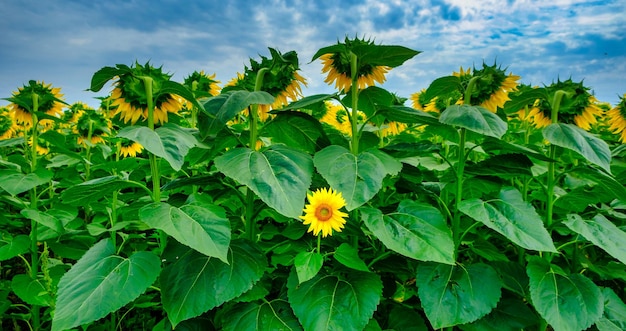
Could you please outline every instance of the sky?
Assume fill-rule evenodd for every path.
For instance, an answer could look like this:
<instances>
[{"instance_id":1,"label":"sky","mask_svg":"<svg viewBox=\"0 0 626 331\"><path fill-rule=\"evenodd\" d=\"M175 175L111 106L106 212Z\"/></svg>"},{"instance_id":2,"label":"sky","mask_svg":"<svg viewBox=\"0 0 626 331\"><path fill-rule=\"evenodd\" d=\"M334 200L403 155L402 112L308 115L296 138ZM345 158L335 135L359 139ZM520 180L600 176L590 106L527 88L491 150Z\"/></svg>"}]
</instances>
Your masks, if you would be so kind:
<instances>
[{"instance_id":1,"label":"sky","mask_svg":"<svg viewBox=\"0 0 626 331\"><path fill-rule=\"evenodd\" d=\"M521 76L520 83L541 86L568 79L584 83L599 100L615 105L626 90L626 0L585 1L579 0L339 0L185 0L108 0L104 1L50 0L1 0L0 8L0 98L6 98L30 80L44 81L60 88L68 104L80 101L95 107L99 105L98 97L106 96L112 89L109 83L98 93L88 91L92 75L101 68L118 64L150 63L173 75L171 79L181 82L195 70L215 75L223 87L254 59L269 55L268 46L285 53L292 50L298 53L301 72L309 84L303 90L304 95L334 93L334 88L325 83L320 60L310 61L317 50L356 35L374 40L377 44L402 46L423 52L390 72L382 87L404 98L427 87L435 79L469 67L497 63L509 73ZM0 100L0 105L8 104L7 100Z\"/></svg>"}]
</instances>

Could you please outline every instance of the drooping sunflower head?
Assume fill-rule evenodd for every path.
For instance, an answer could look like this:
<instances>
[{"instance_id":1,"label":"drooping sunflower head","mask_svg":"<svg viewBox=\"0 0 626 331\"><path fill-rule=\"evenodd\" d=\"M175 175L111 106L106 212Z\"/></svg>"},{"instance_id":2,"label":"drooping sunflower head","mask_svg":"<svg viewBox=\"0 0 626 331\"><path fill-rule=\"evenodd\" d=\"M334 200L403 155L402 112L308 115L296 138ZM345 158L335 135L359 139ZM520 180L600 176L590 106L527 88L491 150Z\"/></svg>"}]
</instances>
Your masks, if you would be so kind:
<instances>
[{"instance_id":1,"label":"drooping sunflower head","mask_svg":"<svg viewBox=\"0 0 626 331\"><path fill-rule=\"evenodd\" d=\"M3 140L13 138L19 130L19 126L17 124L15 119L14 112L7 107L0 107L0 140Z\"/></svg>"},{"instance_id":2,"label":"drooping sunflower head","mask_svg":"<svg viewBox=\"0 0 626 331\"><path fill-rule=\"evenodd\" d=\"M28 84L18 89L18 91L14 92L12 97L7 99L11 103L9 107L14 111L15 118L18 124L21 124L27 127L31 127L33 123L33 112L36 111L45 113L50 116L59 117L62 113L64 103L62 100L63 95L60 92L60 88L52 88L51 84L30 80ZM48 119L42 119L39 123L44 126L48 126L52 125L52 121ZM35 110L35 105L38 108Z\"/></svg>"},{"instance_id":3,"label":"drooping sunflower head","mask_svg":"<svg viewBox=\"0 0 626 331\"><path fill-rule=\"evenodd\" d=\"M432 113L439 114L445 110L449 105L456 104L462 102L462 94L456 90L452 90L447 93L429 98L424 92L426 90L422 90L411 95L412 107L417 109Z\"/></svg>"},{"instance_id":4,"label":"drooping sunflower head","mask_svg":"<svg viewBox=\"0 0 626 331\"><path fill-rule=\"evenodd\" d=\"M464 72L462 68L460 73L453 73L461 79L462 88L466 89L471 79L475 77L479 77L474 86L471 96L470 104L475 105L479 105L495 113L498 107L503 107L506 102L511 99L508 96L509 93L517 90L518 81L521 77L510 73L506 75L506 69L503 69L495 63L491 67L483 62L482 69L473 68L472 73L469 73L469 69Z\"/></svg>"},{"instance_id":5,"label":"drooping sunflower head","mask_svg":"<svg viewBox=\"0 0 626 331\"><path fill-rule=\"evenodd\" d=\"M323 65L322 72L328 74L324 81L331 86L334 82L336 88L341 91L346 91L350 90L352 83L352 69L351 64L352 50L366 47L370 45L374 46L374 42L371 40L360 39L357 37L350 39L346 37L343 43L339 42L335 46L331 46L332 52L326 53L319 57ZM377 83L382 84L386 79L385 75L391 70L391 66L382 65L378 65L362 58L358 60L358 65L356 69L357 85L357 89L363 89L369 86L373 86Z\"/></svg>"},{"instance_id":6,"label":"drooping sunflower head","mask_svg":"<svg viewBox=\"0 0 626 331\"><path fill-rule=\"evenodd\" d=\"M345 108L341 105L327 100L324 102L325 114L320 118L320 122L327 124L332 127L336 129L346 135L351 136L352 134L352 129L350 119L350 115ZM358 111L356 119L357 123L361 123L365 120L366 116L362 111Z\"/></svg>"},{"instance_id":7,"label":"drooping sunflower head","mask_svg":"<svg viewBox=\"0 0 626 331\"><path fill-rule=\"evenodd\" d=\"M171 74L163 73L161 68L152 67L148 62L144 65L137 63L125 73L120 75L115 83L115 87L111 95L113 100L112 105L118 107L116 112L124 122L134 124L142 117L144 121L148 119L148 96L147 96L143 77L149 77L152 82L152 93L154 101L154 123L161 124L168 121L168 113L178 113L181 107L179 100L175 95L162 91L163 84L171 78Z\"/></svg>"},{"instance_id":8,"label":"drooping sunflower head","mask_svg":"<svg viewBox=\"0 0 626 331\"><path fill-rule=\"evenodd\" d=\"M614 134L619 134L621 143L626 143L626 92L620 99L619 103L617 105L607 112L609 128Z\"/></svg>"},{"instance_id":9,"label":"drooping sunflower head","mask_svg":"<svg viewBox=\"0 0 626 331\"><path fill-rule=\"evenodd\" d=\"M219 85L221 82L215 79L216 74L209 75L204 73L204 71L195 71L183 80L183 85L185 86L191 91L193 92L195 97L198 98L213 96L219 95L221 89Z\"/></svg>"},{"instance_id":10,"label":"drooping sunflower head","mask_svg":"<svg viewBox=\"0 0 626 331\"><path fill-rule=\"evenodd\" d=\"M308 232L312 232L316 237L321 233L323 237L331 235L333 231L341 232L346 222L344 218L349 215L339 210L347 205L340 192L336 192L331 188L321 188L311 194L307 195L309 204L305 205L304 211L305 215L299 217L304 220L303 225L309 225Z\"/></svg>"},{"instance_id":11,"label":"drooping sunflower head","mask_svg":"<svg viewBox=\"0 0 626 331\"><path fill-rule=\"evenodd\" d=\"M121 138L121 140L119 143L119 152L122 157L135 157L143 151L143 146L140 144L134 141L125 138Z\"/></svg>"},{"instance_id":12,"label":"drooping sunflower head","mask_svg":"<svg viewBox=\"0 0 626 331\"><path fill-rule=\"evenodd\" d=\"M100 105L98 109L100 111L104 114L106 118L111 119L114 117L117 111L117 106L113 105L114 99L109 95L110 96L102 97L98 97L96 98L100 100Z\"/></svg>"},{"instance_id":13,"label":"drooping sunflower head","mask_svg":"<svg viewBox=\"0 0 626 331\"><path fill-rule=\"evenodd\" d=\"M547 97L541 100L536 104L536 109L531 110L532 122L538 128L544 127L552 123L551 112L552 114L552 107L551 102L558 91L562 91L566 94L562 99L560 104L557 121L560 123L574 124L585 130L589 130L592 124L597 122L596 116L600 116L602 112L598 106L596 98L589 92L589 88L584 86L582 81L577 84L570 79L563 81L558 81L546 87Z\"/></svg>"},{"instance_id":14,"label":"drooping sunflower head","mask_svg":"<svg viewBox=\"0 0 626 331\"><path fill-rule=\"evenodd\" d=\"M75 102L65 109L61 118L61 127L66 128L74 128L78 120L83 114L85 110L92 109L84 103L80 102Z\"/></svg>"},{"instance_id":15,"label":"drooping sunflower head","mask_svg":"<svg viewBox=\"0 0 626 331\"><path fill-rule=\"evenodd\" d=\"M250 66L245 66L244 73L238 73L237 78L233 79L225 86L224 91L242 89L254 92L259 72L263 70L263 75L260 90L267 92L275 98L274 102L270 105L259 105L258 109L260 121L265 121L269 116L270 109L279 109L289 103L302 97L302 87L307 85L306 79L299 74L299 64L297 53L292 51L283 54L273 48L269 48L271 56L271 58L261 56L260 62L250 58Z\"/></svg>"},{"instance_id":16,"label":"drooping sunflower head","mask_svg":"<svg viewBox=\"0 0 626 331\"><path fill-rule=\"evenodd\" d=\"M112 124L110 120L102 113L97 111L87 106L86 108L82 109L74 127L74 132L78 135L77 142L85 147L88 143L93 144L104 143L104 137L108 136L111 132Z\"/></svg>"}]
</instances>

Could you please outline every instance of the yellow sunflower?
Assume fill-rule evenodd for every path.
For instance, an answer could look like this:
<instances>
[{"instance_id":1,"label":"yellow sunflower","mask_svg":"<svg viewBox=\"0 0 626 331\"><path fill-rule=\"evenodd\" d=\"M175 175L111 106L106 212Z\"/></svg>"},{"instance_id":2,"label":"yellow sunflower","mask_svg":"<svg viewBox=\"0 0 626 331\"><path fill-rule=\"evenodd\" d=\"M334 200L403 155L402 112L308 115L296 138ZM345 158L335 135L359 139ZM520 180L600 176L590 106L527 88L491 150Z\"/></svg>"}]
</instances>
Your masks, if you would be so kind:
<instances>
[{"instance_id":1,"label":"yellow sunflower","mask_svg":"<svg viewBox=\"0 0 626 331\"><path fill-rule=\"evenodd\" d=\"M510 99L508 95L509 93L517 90L518 81L521 77L510 73L507 76L505 70L500 68L496 64L489 66L484 63L482 69L474 68L471 72L469 68L465 72L461 66L459 73L455 72L453 74L461 79L461 83L463 87L467 87L470 79L474 77L480 77L474 86L471 96L470 104L475 105L479 105L495 113L499 107L502 108L506 102Z\"/></svg>"},{"instance_id":2,"label":"yellow sunflower","mask_svg":"<svg viewBox=\"0 0 626 331\"><path fill-rule=\"evenodd\" d=\"M49 154L50 150L48 142L42 139L37 139L37 143L36 150L38 155L45 155ZM33 142L33 137L30 137L28 141L29 146L33 147L32 146Z\"/></svg>"},{"instance_id":3,"label":"yellow sunflower","mask_svg":"<svg viewBox=\"0 0 626 331\"><path fill-rule=\"evenodd\" d=\"M204 71L195 71L183 80L183 85L185 86L198 98L213 96L217 96L220 92L221 89L218 84L222 83L215 79L216 74L209 75L204 73Z\"/></svg>"},{"instance_id":4,"label":"yellow sunflower","mask_svg":"<svg viewBox=\"0 0 626 331\"><path fill-rule=\"evenodd\" d=\"M34 104L33 99L35 94L37 97L37 111L45 113L51 116L58 117L62 114L64 103L61 98L64 96L60 93L60 88L52 88L51 84L47 84L32 80L28 84L18 89L18 91L13 93L13 97L6 99L12 103L8 106L13 110L16 122L27 127L32 127L32 113L34 109ZM39 123L44 126L50 126L53 122L48 119L43 119Z\"/></svg>"},{"instance_id":5,"label":"yellow sunflower","mask_svg":"<svg viewBox=\"0 0 626 331\"><path fill-rule=\"evenodd\" d=\"M112 125L111 121L102 113L97 111L87 106L81 110L81 112L73 128L74 133L78 134L77 142L81 145L86 146L88 140L92 144L105 143L104 137L108 136L111 133Z\"/></svg>"},{"instance_id":6,"label":"yellow sunflower","mask_svg":"<svg viewBox=\"0 0 626 331\"><path fill-rule=\"evenodd\" d=\"M135 157L143 151L143 146L140 144L131 140L123 139L120 144L120 148L119 152L122 157Z\"/></svg>"},{"instance_id":7,"label":"yellow sunflower","mask_svg":"<svg viewBox=\"0 0 626 331\"><path fill-rule=\"evenodd\" d=\"M258 105L258 112L259 120L266 121L270 116L270 110L280 109L291 101L295 101L302 97L302 87L307 85L306 79L298 72L299 68L298 63L297 53L292 51L282 54L275 49L269 48L272 58L261 56L260 62L250 58L250 67L245 67L244 73L238 73L237 77L228 82L224 89L224 91L242 89L254 92L258 73L263 67L267 70L264 74L260 90L267 92L275 98L271 105L264 104ZM244 114L247 114L247 110L244 110Z\"/></svg>"},{"instance_id":8,"label":"yellow sunflower","mask_svg":"<svg viewBox=\"0 0 626 331\"><path fill-rule=\"evenodd\" d=\"M552 106L550 103L554 98L554 94L558 91L565 91L567 95L563 97L559 109L557 122L562 123L574 124L583 129L588 131L591 127L591 125L597 122L596 116L600 116L603 112L598 106L598 102L596 98L589 93L589 88L585 87L582 83L575 83L570 79L563 81L558 81L546 87L547 95L547 99L538 101L535 106L532 108L527 116L531 118L532 122L538 129L547 126L552 123L551 112L552 114Z\"/></svg>"},{"instance_id":9,"label":"yellow sunflower","mask_svg":"<svg viewBox=\"0 0 626 331\"><path fill-rule=\"evenodd\" d=\"M84 103L80 102L75 102L68 107L63 113L61 117L61 128L75 128L76 124L78 120L83 114L86 109L90 109L90 107Z\"/></svg>"},{"instance_id":10,"label":"yellow sunflower","mask_svg":"<svg viewBox=\"0 0 626 331\"><path fill-rule=\"evenodd\" d=\"M163 83L170 80L171 75L162 72L162 69L153 67L147 62L144 66L136 62L133 68L128 68L127 73L119 75L111 95L113 101L110 106L117 107L116 112L124 122L134 124L142 117L144 121L148 119L148 104L147 97L142 77L150 77L153 82L152 96L154 100L154 123L161 124L168 121L168 113L178 113L182 106L178 97L170 93L163 93L160 89Z\"/></svg>"},{"instance_id":11,"label":"yellow sunflower","mask_svg":"<svg viewBox=\"0 0 626 331\"><path fill-rule=\"evenodd\" d=\"M316 191L312 194L307 195L309 203L305 206L304 211L305 215L299 217L304 220L303 225L310 225L308 231L313 233L317 237L321 231L323 237L331 235L333 230L341 232L346 222L344 218L349 215L339 210L344 207L346 203L340 192L335 192L331 189L321 188Z\"/></svg>"},{"instance_id":12,"label":"yellow sunflower","mask_svg":"<svg viewBox=\"0 0 626 331\"><path fill-rule=\"evenodd\" d=\"M323 65L322 72L328 74L324 81L331 86L334 82L336 88L341 91L348 91L352 84L350 62L342 53L331 53L320 56ZM369 86L373 86L377 83L381 84L385 82L386 78L385 76L392 68L385 66L362 65L358 71L357 85L358 89L364 89Z\"/></svg>"},{"instance_id":13,"label":"yellow sunflower","mask_svg":"<svg viewBox=\"0 0 626 331\"><path fill-rule=\"evenodd\" d=\"M394 121L390 121L390 122L385 123L380 131L380 136L384 138L384 137L393 136L400 134L402 132L407 129L408 125L405 123L398 122Z\"/></svg>"},{"instance_id":14,"label":"yellow sunflower","mask_svg":"<svg viewBox=\"0 0 626 331\"><path fill-rule=\"evenodd\" d=\"M334 103L330 101L326 100L324 104L326 111L324 115L320 118L320 122L325 123L345 134L351 136L352 134L352 129L348 113L342 105ZM357 120L359 122L363 122L366 116L363 112L359 111Z\"/></svg>"},{"instance_id":15,"label":"yellow sunflower","mask_svg":"<svg viewBox=\"0 0 626 331\"><path fill-rule=\"evenodd\" d=\"M14 112L7 107L0 107L0 140L4 140L12 138L16 135L19 130L19 126L17 124L15 119Z\"/></svg>"},{"instance_id":16,"label":"yellow sunflower","mask_svg":"<svg viewBox=\"0 0 626 331\"><path fill-rule=\"evenodd\" d=\"M608 117L609 129L615 134L620 134L620 143L626 143L626 93L620 98L620 102L613 108L607 112Z\"/></svg>"}]
</instances>

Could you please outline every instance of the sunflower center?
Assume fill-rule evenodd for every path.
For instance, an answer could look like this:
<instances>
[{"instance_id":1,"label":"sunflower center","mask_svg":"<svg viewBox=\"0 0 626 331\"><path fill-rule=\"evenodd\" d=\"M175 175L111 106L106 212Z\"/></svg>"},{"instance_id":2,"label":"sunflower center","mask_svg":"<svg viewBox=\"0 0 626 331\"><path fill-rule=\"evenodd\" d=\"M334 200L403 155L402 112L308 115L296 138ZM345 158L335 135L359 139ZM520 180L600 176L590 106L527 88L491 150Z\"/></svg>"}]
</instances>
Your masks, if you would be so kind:
<instances>
[{"instance_id":1,"label":"sunflower center","mask_svg":"<svg viewBox=\"0 0 626 331\"><path fill-rule=\"evenodd\" d=\"M315 216L318 220L319 221L323 222L328 221L331 217L332 219L333 213L332 208L328 204L322 203L316 208L315 212Z\"/></svg>"}]
</instances>

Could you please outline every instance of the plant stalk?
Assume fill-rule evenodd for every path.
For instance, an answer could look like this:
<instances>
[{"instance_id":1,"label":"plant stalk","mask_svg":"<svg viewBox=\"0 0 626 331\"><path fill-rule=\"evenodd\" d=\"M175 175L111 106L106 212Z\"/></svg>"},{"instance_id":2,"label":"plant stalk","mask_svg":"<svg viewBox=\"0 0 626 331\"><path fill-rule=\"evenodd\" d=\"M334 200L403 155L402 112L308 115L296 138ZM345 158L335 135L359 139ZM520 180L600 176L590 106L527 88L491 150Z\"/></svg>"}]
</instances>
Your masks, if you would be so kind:
<instances>
[{"instance_id":1,"label":"plant stalk","mask_svg":"<svg viewBox=\"0 0 626 331\"><path fill-rule=\"evenodd\" d=\"M32 115L32 124L31 128L32 132L31 159L31 173L36 171L38 154L37 155L38 139L38 118L37 114L39 105L39 96L33 92L32 97L33 104ZM38 243L38 224L35 220L31 219L31 230L30 237L31 245L30 247L31 263L30 275L32 280L37 280L39 269L39 251L37 243ZM36 331L40 329L40 307L37 305L33 305L31 311L32 329ZM38 203L37 188L33 187L30 192L30 209L38 209Z\"/></svg>"},{"instance_id":2,"label":"plant stalk","mask_svg":"<svg viewBox=\"0 0 626 331\"><path fill-rule=\"evenodd\" d=\"M549 232L553 222L553 208L554 198L555 176L555 169L556 165L554 161L553 161L548 164L547 192L546 219L546 226ZM566 92L560 90L555 93L554 98L552 104L552 109L551 116L552 124L558 123L558 115L562 99ZM557 146L551 143L549 154L550 159L553 160L556 158L556 152Z\"/></svg>"},{"instance_id":3,"label":"plant stalk","mask_svg":"<svg viewBox=\"0 0 626 331\"><path fill-rule=\"evenodd\" d=\"M351 114L350 118L351 122L351 129L352 133L351 142L351 151L353 155L358 155L359 151L359 140L360 136L358 128L358 97L359 93L358 84L358 59L355 53L350 52L351 78L351 86L350 90L352 98L351 110Z\"/></svg>"}]
</instances>

